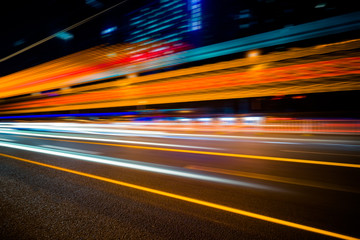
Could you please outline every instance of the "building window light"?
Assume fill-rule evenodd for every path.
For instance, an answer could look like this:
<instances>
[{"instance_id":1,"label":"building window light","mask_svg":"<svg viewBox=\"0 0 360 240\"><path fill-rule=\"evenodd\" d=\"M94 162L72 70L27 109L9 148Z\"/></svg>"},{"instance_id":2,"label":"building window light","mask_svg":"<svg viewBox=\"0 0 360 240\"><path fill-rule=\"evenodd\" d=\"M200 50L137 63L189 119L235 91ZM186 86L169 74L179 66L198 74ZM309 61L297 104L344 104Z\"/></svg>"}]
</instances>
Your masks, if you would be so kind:
<instances>
[{"instance_id":1,"label":"building window light","mask_svg":"<svg viewBox=\"0 0 360 240\"><path fill-rule=\"evenodd\" d=\"M239 15L239 19L249 18L250 16L250 14L248 13L244 13Z\"/></svg>"},{"instance_id":2,"label":"building window light","mask_svg":"<svg viewBox=\"0 0 360 240\"><path fill-rule=\"evenodd\" d=\"M238 28L243 29L251 27L250 26L250 24L242 24L238 26L240 27Z\"/></svg>"},{"instance_id":3,"label":"building window light","mask_svg":"<svg viewBox=\"0 0 360 240\"><path fill-rule=\"evenodd\" d=\"M103 35L109 34L117 30L117 27L115 26L113 27L111 27L106 29L101 32L102 36Z\"/></svg>"},{"instance_id":4,"label":"building window light","mask_svg":"<svg viewBox=\"0 0 360 240\"><path fill-rule=\"evenodd\" d=\"M316 5L315 8L324 8L326 5L326 3L320 3Z\"/></svg>"}]
</instances>

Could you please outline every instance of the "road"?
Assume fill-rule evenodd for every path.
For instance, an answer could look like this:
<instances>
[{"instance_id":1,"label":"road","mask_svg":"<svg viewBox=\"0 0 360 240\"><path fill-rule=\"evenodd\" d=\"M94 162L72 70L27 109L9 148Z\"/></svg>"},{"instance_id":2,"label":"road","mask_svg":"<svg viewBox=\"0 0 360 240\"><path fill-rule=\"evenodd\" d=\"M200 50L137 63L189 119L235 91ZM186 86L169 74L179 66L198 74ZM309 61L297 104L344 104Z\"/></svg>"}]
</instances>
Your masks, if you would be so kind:
<instances>
[{"instance_id":1,"label":"road","mask_svg":"<svg viewBox=\"0 0 360 240\"><path fill-rule=\"evenodd\" d=\"M357 136L308 136L297 134L290 135L260 134L253 133L244 135L208 134L197 132L172 132L118 129L109 131L99 128L76 127L66 130L42 129L38 127L19 128L3 126L0 131L0 239L337 239L360 239L360 233L360 140Z\"/></svg>"}]
</instances>

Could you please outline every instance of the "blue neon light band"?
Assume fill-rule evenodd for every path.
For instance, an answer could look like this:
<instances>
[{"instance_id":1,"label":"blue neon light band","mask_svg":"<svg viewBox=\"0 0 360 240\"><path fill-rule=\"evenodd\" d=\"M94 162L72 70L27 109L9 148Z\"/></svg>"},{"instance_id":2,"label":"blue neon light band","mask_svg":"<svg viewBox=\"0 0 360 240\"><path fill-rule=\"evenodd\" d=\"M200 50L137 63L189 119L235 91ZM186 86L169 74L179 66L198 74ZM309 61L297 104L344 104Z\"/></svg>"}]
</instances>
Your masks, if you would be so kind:
<instances>
[{"instance_id":1,"label":"blue neon light band","mask_svg":"<svg viewBox=\"0 0 360 240\"><path fill-rule=\"evenodd\" d=\"M31 118L39 118L44 117L48 118L55 117L89 117L102 116L106 116L133 115L139 114L139 112L114 112L110 113L88 113L68 114L55 114L37 115L33 115L13 116L4 116L0 117L0 119L12 119Z\"/></svg>"}]
</instances>

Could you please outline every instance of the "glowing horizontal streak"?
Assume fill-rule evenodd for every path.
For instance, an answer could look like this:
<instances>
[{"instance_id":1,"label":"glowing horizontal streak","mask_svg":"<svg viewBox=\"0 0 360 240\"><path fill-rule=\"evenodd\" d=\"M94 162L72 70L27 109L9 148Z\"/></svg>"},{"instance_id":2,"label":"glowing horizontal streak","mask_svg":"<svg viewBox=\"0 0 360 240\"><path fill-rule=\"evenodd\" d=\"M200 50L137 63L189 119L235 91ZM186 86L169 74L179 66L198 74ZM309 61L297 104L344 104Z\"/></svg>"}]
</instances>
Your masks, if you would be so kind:
<instances>
[{"instance_id":1,"label":"glowing horizontal streak","mask_svg":"<svg viewBox=\"0 0 360 240\"><path fill-rule=\"evenodd\" d=\"M299 144L301 143L291 142L279 142L267 141L263 143L277 144Z\"/></svg>"},{"instance_id":2,"label":"glowing horizontal streak","mask_svg":"<svg viewBox=\"0 0 360 240\"><path fill-rule=\"evenodd\" d=\"M93 131L98 131L95 129L120 128L117 132L128 134L132 134L144 136L144 134L148 137L155 137L157 138L166 136L167 137L179 137L190 138L194 137L207 138L207 140L232 139L237 140L235 139L255 140L257 141L264 140L268 142L262 141L264 143L285 143L300 143L305 144L305 142L314 142L318 144L338 145L341 141L341 145L358 146L360 147L360 145L350 145L346 143L358 143L358 141L351 140L337 139L336 140L330 139L299 138L277 137L246 136L234 135L199 134L165 132L162 130L174 130L174 127L165 127L161 126L166 124L155 122L147 122L145 126L140 126L145 123L137 122L131 122L108 124L93 124L53 122L31 123L24 123L4 122L0 124L0 133L4 133L24 135L30 135L28 134L19 132L17 133L6 132L14 130L8 127L17 128L32 128L30 127L38 128L63 127L70 127L78 129L84 129L83 126L92 127ZM195 130L199 128L193 127L186 130ZM128 128L130 129L123 129Z\"/></svg>"},{"instance_id":3,"label":"glowing horizontal streak","mask_svg":"<svg viewBox=\"0 0 360 240\"><path fill-rule=\"evenodd\" d=\"M279 82L306 79L326 77L360 73L356 68L358 64L358 58L354 57L346 58L302 64L260 70L255 73L251 72L245 72L226 74L215 76L193 77L189 76L182 79L159 83L147 83L141 86L124 88L120 87L116 90L101 90L89 93L80 93L76 95L66 96L61 96L55 99L38 100L34 100L23 103L12 104L8 107L3 109L16 109L40 107L48 107L68 104L82 104L105 100L110 101L119 100L119 96L127 97L141 97L156 96L173 92L183 92L187 95L189 90L194 91L190 94L207 89L207 90L214 89L240 87L244 85L249 85L272 82ZM354 67L349 71L343 64L349 65ZM22 85L17 87L21 89L25 89ZM331 67L326 67L331 63ZM317 70L321 68L321 73ZM14 90L14 86L10 89ZM32 85L35 82L31 81Z\"/></svg>"},{"instance_id":4,"label":"glowing horizontal streak","mask_svg":"<svg viewBox=\"0 0 360 240\"><path fill-rule=\"evenodd\" d=\"M230 153L214 152L191 150L187 150L167 148L151 147L141 146L127 145L107 143L92 142L72 140L64 140L56 139L56 141L61 141L81 143L88 144L94 144L110 146L131 148L140 149L153 150L175 152L188 153L197 154L218 156L229 157L244 158L253 159L257 159L269 161L276 161L297 163L308 164L321 165L330 166L345 167L356 168L360 168L360 164L343 163L335 162L320 161L300 159L287 158L277 157L264 156ZM70 139L85 139L95 141L106 141L111 142L122 141L124 140L104 139L98 139L84 138L68 136L51 136L52 137ZM18 134L22 135L39 136L45 137L49 138L50 136L44 134L35 134L19 133L15 133L4 131L0 131L0 133ZM127 141L130 142L136 143L133 141Z\"/></svg>"},{"instance_id":5,"label":"glowing horizontal streak","mask_svg":"<svg viewBox=\"0 0 360 240\"><path fill-rule=\"evenodd\" d=\"M67 139L72 139L83 140L94 141L113 142L131 144L153 145L158 146L178 147L185 148L207 149L217 149L215 148L197 146L181 145L174 144L158 143L152 142L132 141L125 140L109 139L96 138L78 137L70 136L54 135L50 136L45 134L31 133L20 133L4 131L0 131L0 133L4 133L18 135L16 134L23 135L31 136L48 137L53 137ZM77 129L78 131L81 129Z\"/></svg>"},{"instance_id":6,"label":"glowing horizontal streak","mask_svg":"<svg viewBox=\"0 0 360 240\"><path fill-rule=\"evenodd\" d=\"M49 148L53 148L61 150L70 151L79 152L89 154L94 154L96 155L101 153L97 152L85 150L72 148L70 148L64 147L51 145L39 145L42 147Z\"/></svg>"},{"instance_id":7,"label":"glowing horizontal streak","mask_svg":"<svg viewBox=\"0 0 360 240\"><path fill-rule=\"evenodd\" d=\"M15 140L10 139L0 138L0 141L8 141L13 142Z\"/></svg>"},{"instance_id":8,"label":"glowing horizontal streak","mask_svg":"<svg viewBox=\"0 0 360 240\"><path fill-rule=\"evenodd\" d=\"M325 230L304 225L292 222L271 217L255 213L210 202L188 197L172 193L167 192L125 182L103 177L96 175L68 169L25 159L0 153L0 156L6 157L33 164L57 170L78 175L114 184L147 192L167 197L184 201L220 210L236 214L269 222L290 227L307 231L323 235L334 237L341 239L350 240L360 240L357 238L337 233Z\"/></svg>"},{"instance_id":9,"label":"glowing horizontal streak","mask_svg":"<svg viewBox=\"0 0 360 240\"><path fill-rule=\"evenodd\" d=\"M266 140L277 141L277 143L281 143L300 144L307 144L312 143L324 145L329 145L333 146L336 145L345 146L360 147L357 141L349 140L334 140L328 139L298 138L270 137L248 136L226 135L204 134L175 133L164 132L162 131L146 130L144 129L151 129L151 127L141 128L142 127L132 130L121 130L122 135L131 135L151 137L160 138L158 137L173 138L177 138L179 137L187 139L198 139L200 138L206 140L229 140L227 141L240 139L243 140L251 140L258 141L262 143L269 143L273 144L275 142L263 141L260 140ZM93 140L89 138L87 139L82 138L64 137L57 135L47 135L34 133L16 132L12 129L7 127L23 128L21 127L30 127L33 123L0 123L0 133L5 133L9 134L22 135L35 136L46 137L69 138L81 140ZM52 126L59 125L70 126L74 127L78 126L80 128L82 124L74 123L51 123ZM128 127L124 124L118 125L119 124L106 124L106 126L111 127ZM104 124L85 124L89 126L97 127ZM101 141L113 141L117 141L112 139L104 139ZM98 133L92 132L90 134L96 134ZM137 123L133 123L128 125L138 124ZM163 128L159 129L163 131ZM101 135L107 135L106 133ZM100 140L98 137L96 140ZM39 126L36 128L41 128ZM100 126L103 128L105 126ZM175 128L171 128L172 130ZM341 142L342 144L338 143ZM354 143L356 144L349 144Z\"/></svg>"},{"instance_id":10,"label":"glowing horizontal streak","mask_svg":"<svg viewBox=\"0 0 360 240\"><path fill-rule=\"evenodd\" d=\"M351 192L360 193L357 189L354 189L343 186L337 186L328 184L309 181L291 178L275 176L271 175L262 174L246 172L234 170L216 168L210 167L191 165L185 167L188 169L190 169L203 171L223 174L236 176L262 180L269 181L291 184L304 186L316 188L326 189L338 191L344 191Z\"/></svg>"},{"instance_id":11,"label":"glowing horizontal streak","mask_svg":"<svg viewBox=\"0 0 360 240\"><path fill-rule=\"evenodd\" d=\"M230 153L212 152L204 151L188 150L176 149L166 148L152 147L140 146L126 145L106 143L90 142L70 140L55 140L57 141L61 141L81 143L88 144L94 144L110 146L121 147L140 149L153 150L163 151L176 152L187 153L198 154L209 155L229 157L256 159L271 161L276 161L308 164L323 165L328 166L345 167L356 168L360 168L360 164L343 163L335 162L318 161L312 160L298 159L288 158L276 157L264 156L252 155L242 154Z\"/></svg>"},{"instance_id":12,"label":"glowing horizontal streak","mask_svg":"<svg viewBox=\"0 0 360 240\"><path fill-rule=\"evenodd\" d=\"M360 157L360 155L350 154L345 154L335 153L317 152L313 152L303 151L287 150L283 150L281 151L287 152L302 153L318 154L329 155L345 156Z\"/></svg>"},{"instance_id":13,"label":"glowing horizontal streak","mask_svg":"<svg viewBox=\"0 0 360 240\"><path fill-rule=\"evenodd\" d=\"M347 91L360 90L360 84L357 80L360 76L360 75L353 75L350 82L350 75L340 81L336 80L333 84L323 84L324 79L313 79L310 84L308 79L299 80L298 85L284 85L278 84L269 86L267 85L255 86L255 85L249 88L234 88L222 91L221 90L221 95L218 90L214 91L198 92L192 92L188 94L183 94L177 95L175 94L159 95L141 98L142 100L146 100L148 105L170 103L190 102L201 101L226 99L239 98L240 95L243 98L273 96L274 93L283 93L288 95L304 94L322 92ZM126 106L126 107L139 105L139 98L134 99L124 98L111 99L111 100L82 103L66 104L60 103L57 105L35 108L28 108L17 110L8 110L4 109L3 114L12 114L40 112L63 111L85 109L105 108ZM118 97L123 95L119 93ZM325 81L329 83L329 79Z\"/></svg>"},{"instance_id":14,"label":"glowing horizontal streak","mask_svg":"<svg viewBox=\"0 0 360 240\"><path fill-rule=\"evenodd\" d=\"M270 187L266 187L258 184L249 183L245 182L209 176L183 171L172 169L168 166L157 164L147 163L135 161L124 159L115 158L78 153L50 148L39 147L21 144L0 142L0 146L17 149L34 152L57 156L79 160L93 162L132 169L175 176L195 179L205 181L236 185L238 186L255 188L262 189L271 189Z\"/></svg>"},{"instance_id":15,"label":"glowing horizontal streak","mask_svg":"<svg viewBox=\"0 0 360 240\"><path fill-rule=\"evenodd\" d=\"M157 134L162 132L156 131L149 131L143 130L145 131L137 130L120 130L112 128L108 129L104 126L104 125L100 127L83 127L86 126L90 126L90 124L83 125L79 124L67 124L62 125L58 124L58 126L55 124L30 124L32 123L27 124L23 123L24 124L11 124L6 126L10 126L17 129L27 129L48 130L63 130L77 132L91 132L95 133L100 132L104 134L109 133L125 133L132 134L130 133L136 134L134 133L153 134ZM2 128L1 124L0 123L0 128Z\"/></svg>"},{"instance_id":16,"label":"glowing horizontal streak","mask_svg":"<svg viewBox=\"0 0 360 240\"><path fill-rule=\"evenodd\" d=\"M340 140L322 139L298 138L292 139L294 138L289 138L283 137L285 138L275 137L268 137L250 136L246 136L226 135L204 134L194 134L174 133L163 133L170 136L188 136L201 137L218 138L231 139L241 139L262 140L269 140L284 141L289 142L287 141L308 142L315 142L319 144L333 144L341 142L346 143L358 143L358 141L344 140ZM346 145L348 144L343 144Z\"/></svg>"},{"instance_id":17,"label":"glowing horizontal streak","mask_svg":"<svg viewBox=\"0 0 360 240\"><path fill-rule=\"evenodd\" d=\"M134 115L139 114L136 112L112 112L108 113L87 113L67 114L49 114L37 115L33 115L13 116L1 116L0 119L16 119L21 118L19 119L26 118L42 118L63 117L85 117L104 116L110 116L129 115Z\"/></svg>"}]
</instances>

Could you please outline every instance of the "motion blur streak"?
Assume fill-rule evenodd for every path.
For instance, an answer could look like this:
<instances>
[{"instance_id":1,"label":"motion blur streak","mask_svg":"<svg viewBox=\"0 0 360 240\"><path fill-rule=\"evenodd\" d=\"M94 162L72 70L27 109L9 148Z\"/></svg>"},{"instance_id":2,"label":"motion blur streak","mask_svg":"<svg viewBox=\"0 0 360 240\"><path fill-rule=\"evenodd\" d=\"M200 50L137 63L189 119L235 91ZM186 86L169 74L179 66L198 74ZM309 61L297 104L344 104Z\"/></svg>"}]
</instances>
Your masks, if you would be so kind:
<instances>
[{"instance_id":1,"label":"motion blur streak","mask_svg":"<svg viewBox=\"0 0 360 240\"><path fill-rule=\"evenodd\" d=\"M91 49L56 60L0 78L3 83L0 87L0 97L4 98L28 94L37 93L44 98L38 99L31 97L24 101L4 103L0 112L5 114L58 111L125 106L137 106L140 101L146 100L148 104L157 104L226 99L272 96L276 91L287 95L326 92L359 90L360 86L357 80L359 76L359 58L357 54L345 54L341 57L330 55L337 50L356 50L360 40L356 39L352 42L339 43L340 49L331 47L315 48L303 48L302 51L290 50L284 53L272 53L262 56L255 62L250 62L246 58L169 71L164 73L158 73L142 76L136 76L136 80L125 76L130 73L113 75L115 70L120 71L130 66L136 67L140 59L151 65L155 59L167 55L167 49L162 53L157 51L155 56L142 49L136 44L126 47L122 46L100 47ZM96 83L98 73L104 76L100 79L119 77L115 81ZM74 87L77 84L91 81L95 84L90 86ZM171 48L173 52L185 51L186 45L175 49ZM113 59L107 55L118 51L118 56ZM294 64L280 64L279 60L288 60ZM325 60L320 58L316 53L329 55ZM305 56L312 57L310 62L301 60ZM143 52L129 52L130 47ZM52 91L49 96L45 91ZM73 64L69 68L69 62Z\"/></svg>"},{"instance_id":2,"label":"motion blur streak","mask_svg":"<svg viewBox=\"0 0 360 240\"><path fill-rule=\"evenodd\" d=\"M111 139L97 138L79 137L60 135L52 135L50 136L45 134L31 133L20 133L14 132L0 131L0 133L5 133L12 134L17 135L15 134L31 136L47 137L51 137L67 139L72 139L83 140L94 141L115 142L119 143L136 144L149 145L162 146L175 147L188 148L215 149L217 148L203 147L198 146L180 145L175 144L157 143L151 142L133 141L121 140Z\"/></svg>"},{"instance_id":3,"label":"motion blur streak","mask_svg":"<svg viewBox=\"0 0 360 240\"><path fill-rule=\"evenodd\" d=\"M294 138L278 137L242 136L236 135L230 135L231 131L240 124L239 131L245 131L244 127L238 122L229 128L229 125L224 125L222 129L218 125L209 123L206 125L192 123L192 125L181 125L177 122L168 122L164 123L158 122L148 122L144 123L140 122L128 122L100 124L96 124L86 123L87 124L56 122L27 123L5 122L0 124L0 133L11 133L5 131L13 131L13 129L41 130L62 131L86 133L105 135L130 136L142 136L159 138L160 137L180 137L189 138L194 137L201 138L204 140L235 139L258 140L269 140L264 143L281 143L285 144L303 142L318 142L322 144L328 143L339 144L339 142L345 143L354 142L349 140L315 139ZM217 131L226 130L228 134L224 135L207 134L199 133L182 133L166 132L166 130L198 130L203 127L211 128L206 130ZM267 126L264 124L259 126L262 132ZM254 129L257 126L250 126ZM357 124L351 123L353 125L359 126ZM20 133L18 134L27 135L24 133Z\"/></svg>"},{"instance_id":4,"label":"motion blur streak","mask_svg":"<svg viewBox=\"0 0 360 240\"><path fill-rule=\"evenodd\" d=\"M242 158L257 159L271 161L277 161L297 163L308 164L323 165L330 166L343 167L356 168L360 168L360 164L355 164L335 162L319 161L302 159L284 158L280 157L262 156L242 154L227 153L189 150L176 149L166 148L153 147L139 146L126 145L106 143L87 142L83 141L69 140L63 140L55 139L58 141L74 142L77 143L94 144L121 147L141 149L154 150L174 152L189 153L198 154L219 156L230 157ZM80 139L94 141L121 142L126 142L137 143L134 141L128 141L108 139L97 139L78 137L56 135L58 136L50 136L52 137L66 139ZM48 135L40 134L17 133L4 131L0 131L0 133L4 133L35 136L48 137ZM138 143L144 143L143 141ZM148 143L149 145L152 143Z\"/></svg>"},{"instance_id":5,"label":"motion blur streak","mask_svg":"<svg viewBox=\"0 0 360 240\"><path fill-rule=\"evenodd\" d=\"M186 166L187 169L190 169L203 171L217 173L230 175L243 177L263 180L268 181L284 183L304 186L339 191L345 191L349 192L360 193L358 190L351 188L341 187L333 185L328 184L302 180L291 178L274 176L270 175L254 173L224 169L209 167L193 165Z\"/></svg>"},{"instance_id":6,"label":"motion blur streak","mask_svg":"<svg viewBox=\"0 0 360 240\"><path fill-rule=\"evenodd\" d=\"M320 161L300 159L286 158L278 157L262 156L242 154L225 153L190 150L175 149L165 148L151 147L139 146L125 145L105 143L86 142L82 141L66 140L56 140L58 141L62 141L80 143L90 144L94 144L110 146L123 147L141 149L154 150L174 152L188 153L208 155L221 156L230 157L243 158L256 159L272 161L290 162L295 163L322 165L341 167L360 168L360 164L352 164L348 163L332 162Z\"/></svg>"},{"instance_id":7,"label":"motion blur streak","mask_svg":"<svg viewBox=\"0 0 360 240\"><path fill-rule=\"evenodd\" d=\"M73 152L60 150L52 148L36 147L27 145L11 143L0 142L0 146L11 148L19 149L27 151L37 152L52 155L69 158L80 160L93 162L134 169L137 170L152 172L176 176L190 178L199 180L229 184L246 187L254 188L272 190L276 190L273 188L267 187L257 184L248 183L216 177L207 176L173 169L166 169L170 167L168 167L160 164L142 163L141 162L123 159L99 156L96 156L88 154L76 153Z\"/></svg>"},{"instance_id":8,"label":"motion blur streak","mask_svg":"<svg viewBox=\"0 0 360 240\"><path fill-rule=\"evenodd\" d=\"M291 118L283 119L267 117L258 118L257 122L249 123L249 117L238 116L229 121L222 117L196 118L175 117L171 119L153 119L149 121L137 121L136 118L125 121L117 122L113 120L100 123L89 123L91 120L82 120L88 123L47 122L24 123L8 122L0 123L0 128L29 129L59 131L87 132L87 133L124 136L124 134L131 134L135 135L144 134L147 136L156 135L175 135L174 130L179 131L201 131L203 136L205 133L209 134L221 132L227 132L226 138L231 134L235 135L240 133L249 132L288 133L321 134L356 135L360 135L360 121L355 119L317 119ZM156 110L148 110L148 113L154 117L156 116ZM32 117L54 117L50 115L30 115ZM21 116L11 116L11 118L28 118L29 115ZM91 114L82 114L88 117L92 117ZM230 136L230 138L242 137L244 136ZM126 115L119 112L119 116ZM9 118L9 116L0 118Z\"/></svg>"},{"instance_id":9,"label":"motion blur streak","mask_svg":"<svg viewBox=\"0 0 360 240\"><path fill-rule=\"evenodd\" d=\"M235 139L258 140L268 140L264 143L276 143L303 142L317 142L322 144L329 143L334 144L355 142L345 139L339 140L325 139L295 138L297 139L282 137L270 137L230 135L230 130L233 130L234 128L229 129L228 125L224 125L228 134L224 135L207 134L199 133L182 133L166 132L166 130L172 130L176 129L183 130L198 130L205 126L197 124L179 126L179 122L173 123L146 122L146 127L145 123L137 122L124 122L112 124L111 123L103 124L84 124L74 123L52 122L30 123L24 123L7 122L3 123L0 123L0 128L3 132L0 129L0 133L10 133L5 131L13 131L13 129L22 129L53 130L51 131L59 130L63 131L64 130L71 132L82 132L81 129L87 129L89 133L89 128L84 128L84 126L91 127L91 134L113 135L124 136L142 136L159 138L160 137L182 137L190 139L192 137L201 138L204 140ZM220 131L219 127L214 124L204 125L210 127L212 131ZM264 127L267 128L266 125L260 125L261 131L264 131ZM244 127L239 127L239 130L245 131ZM251 126L253 129L257 126ZM25 133L17 133L25 135L26 134ZM238 125L242 124L236 123Z\"/></svg>"},{"instance_id":10,"label":"motion blur streak","mask_svg":"<svg viewBox=\"0 0 360 240\"><path fill-rule=\"evenodd\" d=\"M6 157L29 163L61 171L95 179L106 182L151 193L176 199L200 205L240 215L269 222L286 226L299 229L324 235L341 239L350 240L360 240L357 238L337 233L325 230L304 225L292 222L271 217L259 214L214 203L180 195L158 190L137 185L120 181L99 176L82 172L59 167L30 160L0 153L0 155Z\"/></svg>"},{"instance_id":11,"label":"motion blur streak","mask_svg":"<svg viewBox=\"0 0 360 240\"><path fill-rule=\"evenodd\" d=\"M26 124L22 123L24 124L14 124L8 125L15 128L28 129L54 130L58 130L72 132L78 132L95 133L101 133L105 135L113 135L120 134L122 135L128 133L128 134L135 133L141 133L150 134L159 133L161 132L153 131L143 131L125 130L107 129L105 128L112 127L111 125L105 126L107 125L103 125L100 127L96 126L92 127L91 128L92 124L86 125L85 126L80 124L73 124L68 126L64 124L65 125L58 126L54 125L57 123L53 123L53 126L47 126L44 124ZM2 128L1 123L0 124L0 128Z\"/></svg>"},{"instance_id":12,"label":"motion blur streak","mask_svg":"<svg viewBox=\"0 0 360 240\"><path fill-rule=\"evenodd\" d=\"M283 150L281 151L288 152L304 153L318 154L329 155L345 156L360 157L360 155L348 154L343 154L333 153L319 152L315 152L303 151L287 150Z\"/></svg>"},{"instance_id":13,"label":"motion blur streak","mask_svg":"<svg viewBox=\"0 0 360 240\"><path fill-rule=\"evenodd\" d=\"M9 141L13 142L14 140L2 138L0 138L0 141Z\"/></svg>"},{"instance_id":14,"label":"motion blur streak","mask_svg":"<svg viewBox=\"0 0 360 240\"><path fill-rule=\"evenodd\" d=\"M306 142L312 142L316 144L354 147L360 146L353 143L357 143L357 141L342 139L333 140L331 139L298 138L276 137L245 136L233 135L223 135L205 134L175 133L160 131L145 130L149 126L143 127L144 130L127 130L121 129L127 125L107 124L86 124L86 126L92 126L93 131L82 131L84 124L56 123L50 123L53 125L58 125L71 126L74 128L49 128L41 124L11 123L0 123L0 133L19 135L59 138L61 138L93 141L93 138L84 137L62 136L56 133L42 133L27 131L28 132L18 131L11 128L19 129L36 130L44 131L42 130L53 130L50 132L56 132L56 130L62 132L66 131L76 133L87 133L101 135L132 136L139 136L155 138L177 138L203 140L226 141L231 141L232 139L241 140L249 140L272 144L303 144ZM155 145L159 145L177 147L197 148L208 149L217 149L215 148L210 148L184 145L180 145L161 143L153 143L136 141L135 144ZM95 141L132 143L132 141L119 140L104 138L96 138ZM112 130L105 129L103 128L112 128ZM172 126L172 130L176 129ZM183 130L180 126L179 130ZM113 129L118 128L122 130ZM165 130L162 127L161 130Z\"/></svg>"}]
</instances>

